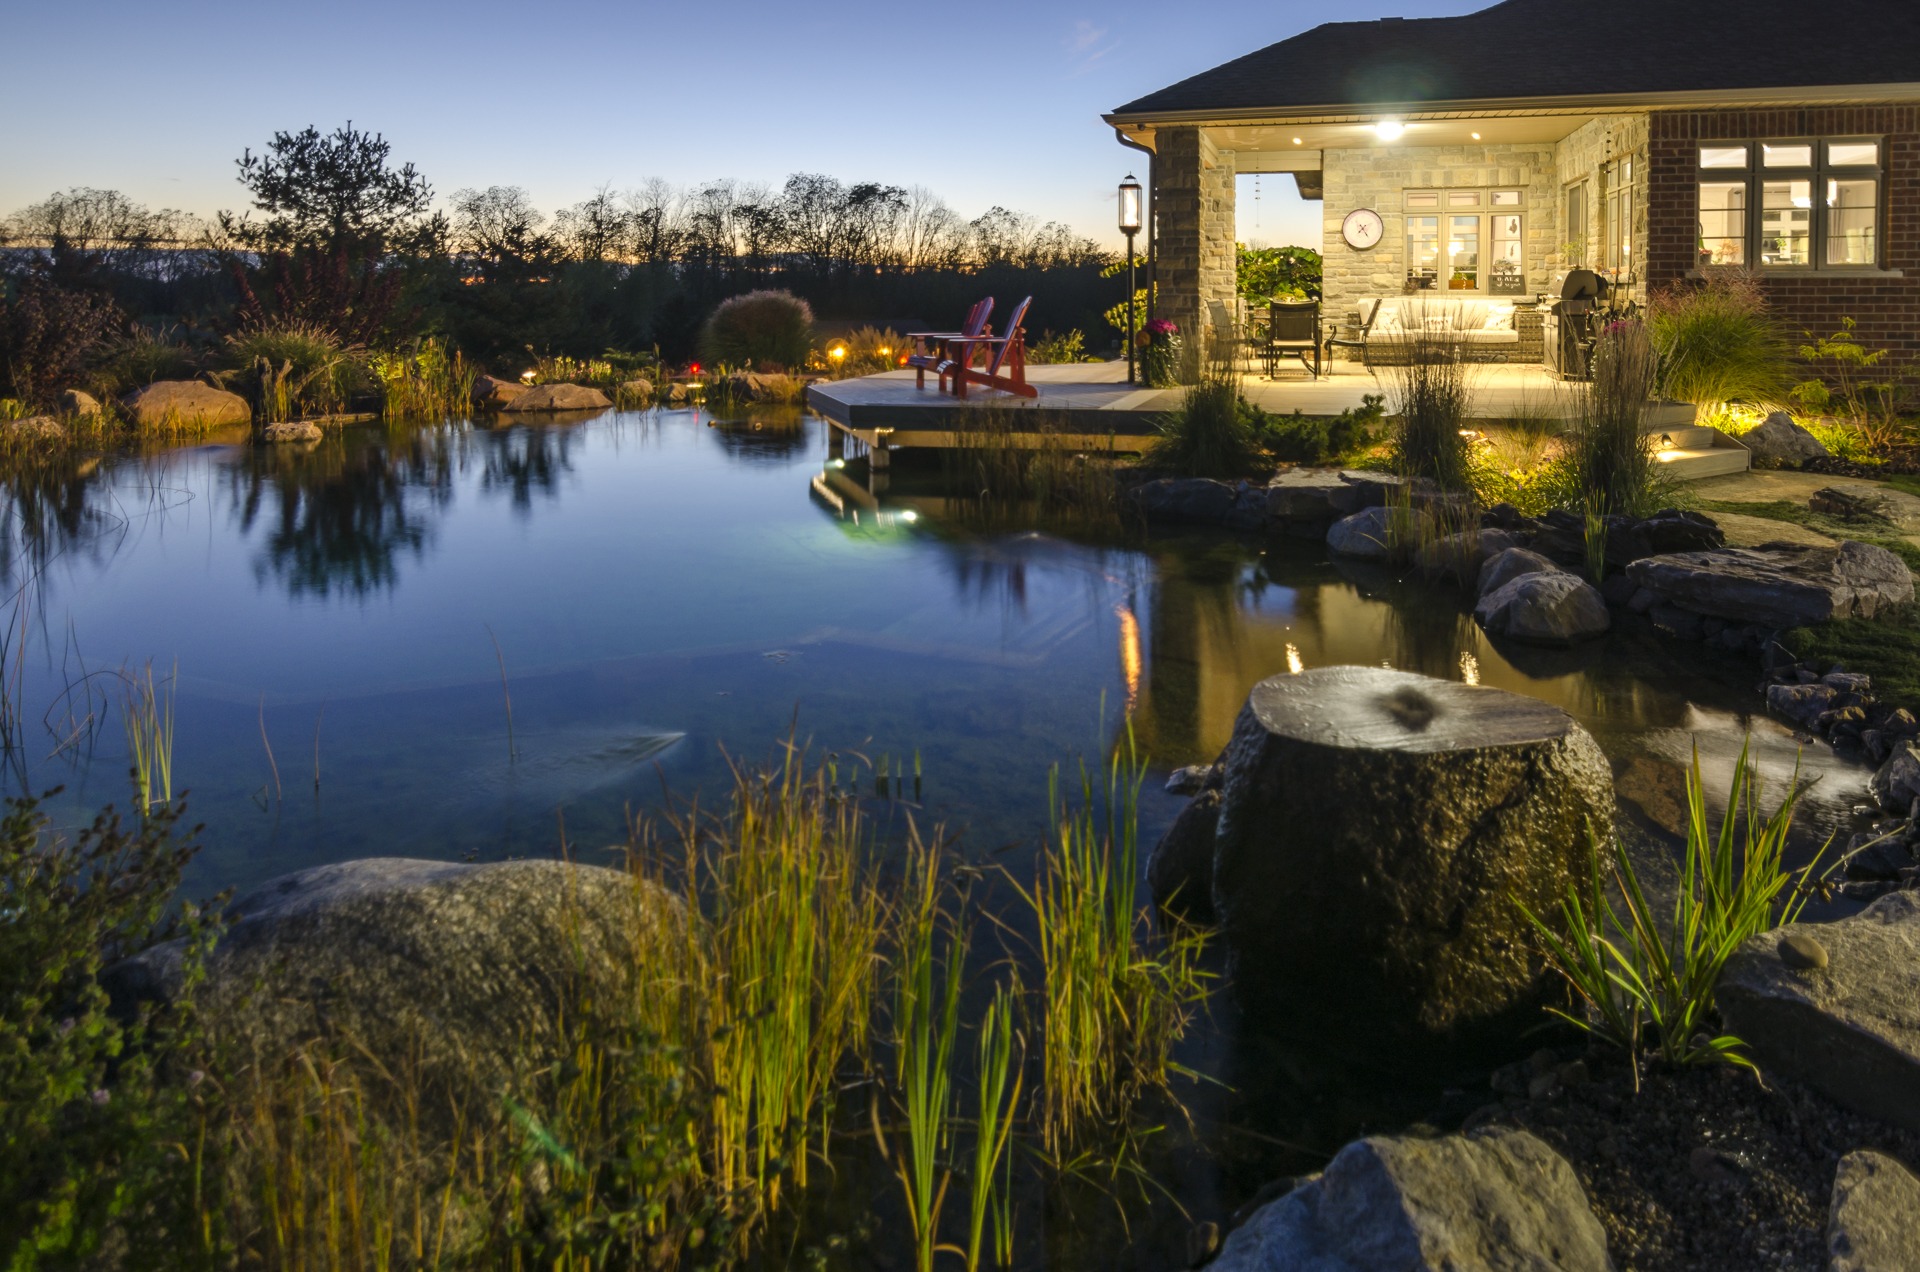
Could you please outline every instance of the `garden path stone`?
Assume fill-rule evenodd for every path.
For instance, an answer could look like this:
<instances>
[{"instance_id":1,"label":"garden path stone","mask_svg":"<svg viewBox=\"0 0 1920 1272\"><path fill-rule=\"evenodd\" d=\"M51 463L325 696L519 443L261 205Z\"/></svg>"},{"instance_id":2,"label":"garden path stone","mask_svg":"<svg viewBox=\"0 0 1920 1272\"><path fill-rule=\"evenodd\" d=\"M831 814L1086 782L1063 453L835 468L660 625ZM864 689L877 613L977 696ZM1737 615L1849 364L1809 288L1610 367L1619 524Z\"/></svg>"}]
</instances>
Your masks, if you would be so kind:
<instances>
[{"instance_id":1,"label":"garden path stone","mask_svg":"<svg viewBox=\"0 0 1920 1272\"><path fill-rule=\"evenodd\" d=\"M1843 1156L1836 1170L1830 1206L1827 1235L1830 1260L1828 1272L1912 1272L1920 1267L1920 1181L1905 1165L1891 1155L1871 1150L1858 1150Z\"/></svg>"},{"instance_id":2,"label":"garden path stone","mask_svg":"<svg viewBox=\"0 0 1920 1272\"><path fill-rule=\"evenodd\" d=\"M536 386L502 405L501 410L509 412L597 410L611 407L611 402L599 389L568 383L556 383Z\"/></svg>"},{"instance_id":3,"label":"garden path stone","mask_svg":"<svg viewBox=\"0 0 1920 1272\"><path fill-rule=\"evenodd\" d=\"M1466 1051L1510 1044L1534 1020L1550 982L1531 958L1534 936L1521 906L1544 914L1563 893L1584 858L1588 822L1604 837L1613 820L1612 771L1593 739L1559 708L1535 698L1380 668L1333 667L1268 678L1253 687L1230 741L1213 858L1212 895L1236 992L1278 1030L1295 1021L1325 1037L1325 1018L1336 1014L1359 1037L1383 1037Z\"/></svg>"},{"instance_id":4,"label":"garden path stone","mask_svg":"<svg viewBox=\"0 0 1920 1272\"><path fill-rule=\"evenodd\" d=\"M1848 540L1834 547L1778 543L1752 548L1733 548L1662 555L1636 561L1627 567L1629 577L1664 602L1693 613L1732 621L1786 629L1853 617L1870 618L1914 598L1913 576L1899 556L1885 549Z\"/></svg>"},{"instance_id":5,"label":"garden path stone","mask_svg":"<svg viewBox=\"0 0 1920 1272\"><path fill-rule=\"evenodd\" d=\"M1611 627L1611 617L1604 597L1591 583L1558 569L1521 574L1479 599L1473 617L1487 632L1537 644L1569 645L1603 636Z\"/></svg>"},{"instance_id":6,"label":"garden path stone","mask_svg":"<svg viewBox=\"0 0 1920 1272\"><path fill-rule=\"evenodd\" d=\"M1778 1073L1813 1086L1841 1104L1920 1132L1920 893L1907 891L1886 895L1856 915L1831 923L1794 925L1753 937L1728 961L1715 996L1729 1033L1746 1041L1762 1073ZM1812 937L1828 952L1826 968L1795 968L1782 959L1781 944L1794 934Z\"/></svg>"},{"instance_id":7,"label":"garden path stone","mask_svg":"<svg viewBox=\"0 0 1920 1272\"><path fill-rule=\"evenodd\" d=\"M136 428L154 428L174 423L213 426L251 423L252 411L246 400L235 394L195 381L158 381L130 393L122 399L122 405Z\"/></svg>"},{"instance_id":8,"label":"garden path stone","mask_svg":"<svg viewBox=\"0 0 1920 1272\"><path fill-rule=\"evenodd\" d=\"M1320 1175L1258 1210L1229 1236L1211 1268L1221 1272L1446 1272L1612 1272L1604 1232L1572 1167L1540 1139L1523 1130L1496 1129L1430 1139L1407 1136L1366 1138L1346 1145Z\"/></svg>"}]
</instances>

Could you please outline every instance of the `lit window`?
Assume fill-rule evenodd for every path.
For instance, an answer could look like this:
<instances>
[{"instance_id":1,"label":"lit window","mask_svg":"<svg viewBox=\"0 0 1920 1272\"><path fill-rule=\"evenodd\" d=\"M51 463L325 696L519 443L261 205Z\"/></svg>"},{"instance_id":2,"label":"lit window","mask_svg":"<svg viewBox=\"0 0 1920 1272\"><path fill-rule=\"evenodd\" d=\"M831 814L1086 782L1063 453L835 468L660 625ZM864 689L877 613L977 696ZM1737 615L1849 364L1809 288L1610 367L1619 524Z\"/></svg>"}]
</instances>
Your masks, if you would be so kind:
<instances>
[{"instance_id":1,"label":"lit window","mask_svg":"<svg viewBox=\"0 0 1920 1272\"><path fill-rule=\"evenodd\" d=\"M1527 267L1521 190L1420 190L1404 192L1408 287L1500 295L1525 295ZM1467 211L1463 209L1502 208L1499 212Z\"/></svg>"},{"instance_id":2,"label":"lit window","mask_svg":"<svg viewBox=\"0 0 1920 1272\"><path fill-rule=\"evenodd\" d=\"M1746 266L1787 270L1813 267L1870 268L1879 263L1880 142L1874 138L1770 141L1700 147L1698 190L1698 260L1702 266Z\"/></svg>"}]
</instances>

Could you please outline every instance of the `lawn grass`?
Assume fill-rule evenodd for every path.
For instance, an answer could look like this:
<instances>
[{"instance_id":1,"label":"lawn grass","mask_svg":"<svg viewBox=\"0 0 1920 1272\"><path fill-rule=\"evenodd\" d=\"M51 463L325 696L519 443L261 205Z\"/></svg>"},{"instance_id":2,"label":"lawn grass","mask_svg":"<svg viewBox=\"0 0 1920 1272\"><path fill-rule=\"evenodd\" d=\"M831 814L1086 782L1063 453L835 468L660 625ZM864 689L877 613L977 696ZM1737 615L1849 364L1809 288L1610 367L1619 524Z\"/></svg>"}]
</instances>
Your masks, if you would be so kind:
<instances>
[{"instance_id":1,"label":"lawn grass","mask_svg":"<svg viewBox=\"0 0 1920 1272\"><path fill-rule=\"evenodd\" d=\"M1804 505L1788 500L1751 502L1708 500L1699 503L1698 509L1710 515L1715 512L1752 516L1795 524L1839 540L1847 539L1884 548L1901 557L1910 569L1920 575L1920 547L1895 534L1891 523L1877 518L1851 521L1812 511Z\"/></svg>"}]
</instances>

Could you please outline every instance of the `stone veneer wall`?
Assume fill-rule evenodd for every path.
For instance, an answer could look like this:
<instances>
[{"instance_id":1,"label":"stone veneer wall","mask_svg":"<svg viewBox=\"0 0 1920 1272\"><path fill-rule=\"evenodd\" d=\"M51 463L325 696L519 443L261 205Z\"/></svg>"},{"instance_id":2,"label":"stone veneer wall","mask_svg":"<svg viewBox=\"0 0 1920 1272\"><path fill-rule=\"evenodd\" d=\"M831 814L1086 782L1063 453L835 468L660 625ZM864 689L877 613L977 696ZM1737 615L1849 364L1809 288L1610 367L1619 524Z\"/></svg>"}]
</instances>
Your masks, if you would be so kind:
<instances>
[{"instance_id":1,"label":"stone veneer wall","mask_svg":"<svg viewBox=\"0 0 1920 1272\"><path fill-rule=\"evenodd\" d=\"M1323 311L1330 320L1345 321L1362 299L1402 293L1406 279L1405 221L1401 197L1407 189L1518 187L1525 191L1527 295L1545 289L1558 229L1558 170L1553 142L1426 147L1391 146L1324 151ZM1381 245L1365 251L1348 248L1340 230L1345 216L1358 207L1378 210L1385 225Z\"/></svg>"},{"instance_id":2,"label":"stone veneer wall","mask_svg":"<svg viewBox=\"0 0 1920 1272\"><path fill-rule=\"evenodd\" d=\"M1609 159L1632 158L1634 183L1631 272L1636 294L1645 295L1639 285L1647 276L1648 117L1643 114L1610 116L1592 120L1564 138L1556 148L1558 185L1555 207L1555 232L1549 273L1578 264L1597 265L1603 258L1605 240L1602 169ZM1583 181L1587 187L1587 232L1585 241L1571 258L1563 249L1570 240L1565 222L1567 189Z\"/></svg>"},{"instance_id":3,"label":"stone veneer wall","mask_svg":"<svg viewBox=\"0 0 1920 1272\"><path fill-rule=\"evenodd\" d=\"M1224 302L1231 312L1236 292L1236 189L1233 156L1218 150L1212 139L1197 127L1171 127L1158 131L1154 167L1158 281L1156 315L1174 322L1182 334L1189 362L1188 379L1204 354L1210 301Z\"/></svg>"},{"instance_id":4,"label":"stone veneer wall","mask_svg":"<svg viewBox=\"0 0 1920 1272\"><path fill-rule=\"evenodd\" d=\"M1909 384L1920 379L1913 359L1920 354L1920 106L1888 105L1848 107L1656 112L1651 115L1647 181L1650 206L1647 279L1650 289L1677 284L1698 273L1697 146L1702 140L1751 140L1774 138L1876 135L1884 138L1882 206L1882 272L1755 271L1781 325L1794 344L1808 331L1825 335L1838 330L1842 316L1857 320L1857 337L1869 347L1894 349Z\"/></svg>"}]
</instances>

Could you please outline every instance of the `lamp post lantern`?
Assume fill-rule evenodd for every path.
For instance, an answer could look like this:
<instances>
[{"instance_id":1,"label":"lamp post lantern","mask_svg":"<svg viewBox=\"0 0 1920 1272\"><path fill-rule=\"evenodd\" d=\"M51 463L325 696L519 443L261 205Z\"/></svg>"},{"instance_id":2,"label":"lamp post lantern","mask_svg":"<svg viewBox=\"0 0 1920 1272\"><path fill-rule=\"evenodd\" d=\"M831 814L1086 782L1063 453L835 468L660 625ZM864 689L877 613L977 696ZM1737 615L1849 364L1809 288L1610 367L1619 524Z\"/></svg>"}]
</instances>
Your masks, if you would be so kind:
<instances>
[{"instance_id":1,"label":"lamp post lantern","mask_svg":"<svg viewBox=\"0 0 1920 1272\"><path fill-rule=\"evenodd\" d=\"M1118 227L1127 238L1127 283L1126 303L1128 319L1127 333L1128 383L1136 383L1136 294L1134 238L1142 226L1142 186L1130 173L1118 187Z\"/></svg>"}]
</instances>

